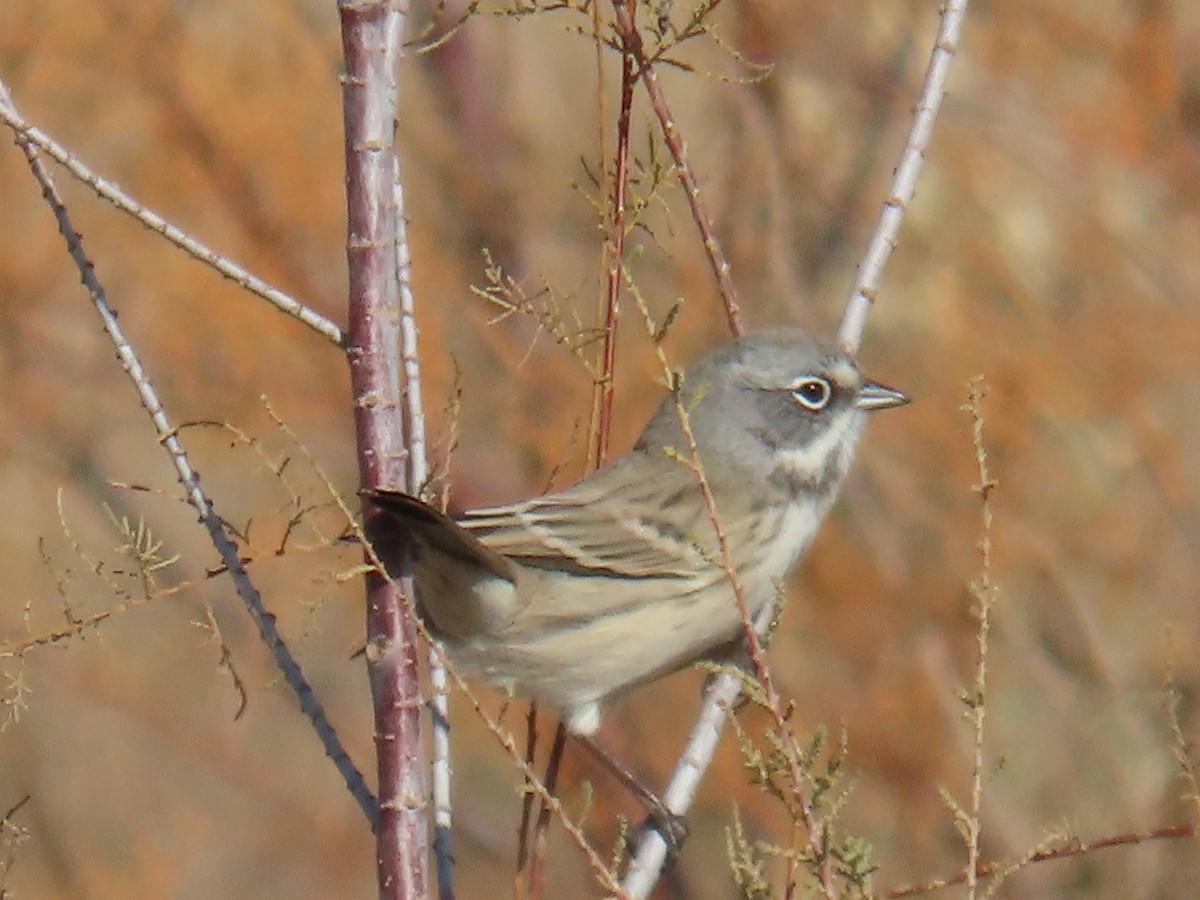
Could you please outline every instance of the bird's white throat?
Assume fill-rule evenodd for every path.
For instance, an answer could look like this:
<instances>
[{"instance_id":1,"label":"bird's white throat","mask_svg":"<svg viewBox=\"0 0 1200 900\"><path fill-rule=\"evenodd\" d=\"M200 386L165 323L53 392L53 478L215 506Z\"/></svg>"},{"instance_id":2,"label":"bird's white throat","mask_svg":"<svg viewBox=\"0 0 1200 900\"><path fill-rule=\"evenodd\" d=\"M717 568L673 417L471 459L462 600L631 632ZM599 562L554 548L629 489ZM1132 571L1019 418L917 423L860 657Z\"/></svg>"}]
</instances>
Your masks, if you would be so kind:
<instances>
[{"instance_id":1,"label":"bird's white throat","mask_svg":"<svg viewBox=\"0 0 1200 900\"><path fill-rule=\"evenodd\" d=\"M837 457L837 469L834 489L849 468L864 418L861 412L852 410L833 419L826 430L819 433L804 446L778 450L775 455L776 465L801 481L817 484L827 473L827 468L831 459ZM833 489L825 500L825 506L829 505L837 494Z\"/></svg>"}]
</instances>

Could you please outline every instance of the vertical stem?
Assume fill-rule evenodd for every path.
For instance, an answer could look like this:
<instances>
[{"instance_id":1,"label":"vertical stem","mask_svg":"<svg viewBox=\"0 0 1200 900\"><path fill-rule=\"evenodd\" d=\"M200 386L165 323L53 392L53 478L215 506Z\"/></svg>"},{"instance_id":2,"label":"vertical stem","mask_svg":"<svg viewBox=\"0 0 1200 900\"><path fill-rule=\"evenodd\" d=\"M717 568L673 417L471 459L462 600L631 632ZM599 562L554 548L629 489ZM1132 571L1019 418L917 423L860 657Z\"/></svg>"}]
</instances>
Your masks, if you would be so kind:
<instances>
[{"instance_id":1,"label":"vertical stem","mask_svg":"<svg viewBox=\"0 0 1200 900\"><path fill-rule=\"evenodd\" d=\"M339 4L346 72L343 80L348 216L349 310L347 342L361 483L365 487L412 488L402 425L400 342L401 308L397 257L398 222L394 181L396 165L393 137L397 96L395 68L404 13L387 0L342 0ZM421 701L417 661L417 632L410 610L401 593L377 572L366 577L368 667L374 704L379 807L376 835L378 885L380 898L424 898L427 894L428 835L421 735ZM412 595L405 548L396 544L395 536L380 534L378 513L367 505L363 513L368 536L391 566L402 589Z\"/></svg>"},{"instance_id":2,"label":"vertical stem","mask_svg":"<svg viewBox=\"0 0 1200 900\"><path fill-rule=\"evenodd\" d=\"M532 811L536 796L532 788L530 778L526 776L525 781L527 789L522 805L522 814L518 832L517 881L514 896L519 900L529 894L527 866L529 859L529 843L532 836L530 828L532 821ZM536 756L537 734L537 703L531 702L528 709L526 720L525 759L528 770L533 771Z\"/></svg>"},{"instance_id":3,"label":"vertical stem","mask_svg":"<svg viewBox=\"0 0 1200 900\"><path fill-rule=\"evenodd\" d=\"M973 752L970 804L964 823L968 855L967 880L968 897L972 900L977 896L980 861L981 812L984 777L984 731L986 711L987 667L992 605L997 595L997 588L992 579L992 522L991 493L998 485L989 468L987 451L983 435L984 421L982 405L987 389L981 375L969 382L969 399L966 407L973 419L973 440L979 479L973 489L981 498L982 533L978 545L981 568L980 580L970 587L976 603L972 611L977 621L977 653L975 679L969 699L967 719L972 724Z\"/></svg>"},{"instance_id":4,"label":"vertical stem","mask_svg":"<svg viewBox=\"0 0 1200 900\"><path fill-rule=\"evenodd\" d=\"M539 815L534 830L534 844L531 864L529 870L528 897L532 900L539 900L543 895L545 884L545 860L547 849L547 836L552 812L549 805L544 802L540 805ZM549 792L557 792L557 781L565 748L567 732L561 721L557 726L547 766L544 784Z\"/></svg>"},{"instance_id":5,"label":"vertical stem","mask_svg":"<svg viewBox=\"0 0 1200 900\"><path fill-rule=\"evenodd\" d=\"M623 38L621 96L617 128L617 146L613 169L613 189L611 211L610 238L607 245L606 294L600 376L596 386L596 425L592 457L596 468L603 466L608 458L612 428L617 336L623 279L631 113L634 91L640 69L633 48ZM542 802L535 828L528 885L530 897L539 897L544 887L544 860L551 809ZM567 735L565 727L560 723L557 727L544 783L549 791L555 791ZM629 22L634 25L636 12L636 0L624 0ZM523 814L523 826L529 810L528 801Z\"/></svg>"},{"instance_id":6,"label":"vertical stem","mask_svg":"<svg viewBox=\"0 0 1200 900\"><path fill-rule=\"evenodd\" d=\"M636 58L631 48L625 45L622 57L622 78L613 184L611 223L607 272L607 296L602 353L602 370L599 385L599 411L595 445L595 460L597 468L605 464L611 438L617 326L620 315L620 296L622 288L626 226L625 216L628 179L630 124L634 88L639 70ZM630 23L635 27L636 0L625 0Z\"/></svg>"}]
</instances>

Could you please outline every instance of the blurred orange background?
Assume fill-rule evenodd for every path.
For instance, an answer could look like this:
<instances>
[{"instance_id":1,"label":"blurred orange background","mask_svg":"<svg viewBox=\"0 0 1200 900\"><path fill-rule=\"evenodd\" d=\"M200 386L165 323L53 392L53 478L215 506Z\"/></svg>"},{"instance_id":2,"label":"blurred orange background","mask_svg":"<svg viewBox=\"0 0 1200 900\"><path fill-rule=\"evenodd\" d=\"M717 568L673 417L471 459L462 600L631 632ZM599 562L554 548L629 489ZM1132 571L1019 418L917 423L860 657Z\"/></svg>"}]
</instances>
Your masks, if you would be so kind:
<instances>
[{"instance_id":1,"label":"blurred orange background","mask_svg":"<svg viewBox=\"0 0 1200 900\"><path fill-rule=\"evenodd\" d=\"M995 476L997 604L990 656L987 749L984 837L986 856L1015 860L1052 832L1091 838L1196 818L1173 758L1162 683L1173 667L1185 736L1195 741L1200 615L1200 18L1184 0L975 3L921 181L868 327L861 360L872 376L910 392L914 405L874 420L845 493L793 581L772 670L798 707L798 729L846 726L854 788L839 825L874 844L878 890L957 872L966 856L938 787L966 802L971 742L954 690L972 678L974 630L967 585L978 577L979 512L969 418L960 410L970 376L986 375L985 430ZM4 886L18 897L368 897L374 890L373 843L363 819L298 712L227 582L221 578L118 614L74 640L4 661L5 696L28 704L0 735L0 812L28 794ZM431 434L442 457L451 431L454 505L512 500L576 478L585 468L590 375L530 319L505 318L469 289L484 282L483 248L533 292L550 284L561 315L594 325L601 270L593 174L612 145L619 67L609 55L600 102L585 17L563 13L522 19L476 16L441 48L403 63L400 131ZM49 2L0 5L0 71L26 116L160 213L339 322L344 319L345 271L339 40L333 2ZM693 40L679 54L698 72L660 71L753 325L790 321L832 333L898 158L937 23L937 3L730 2L713 18L725 43L772 70L762 79L711 41ZM176 563L158 575L164 585L202 577L216 560L90 307L18 149L0 149L0 548L6 572L0 644L121 603L73 542L137 597L106 509L145 523ZM255 437L308 503L329 499L306 451L348 498L357 487L345 368L336 348L174 250L59 174L86 247L175 422L227 421ZM183 436L222 515L246 533L254 576L361 768L372 770L370 704L363 662L349 658L364 630L360 585L338 579L356 553L327 546L341 524L323 511L276 556L289 515L287 490L254 451L220 428L187 428ZM666 350L682 366L726 338L724 319L680 189L668 174L633 242L632 272L657 317L685 298ZM518 775L455 697L456 849L460 897L508 895L519 807ZM1032 867L1009 879L1000 897L1192 897L1200 868L1194 840L1150 843ZM723 840L736 803L752 837L787 839L780 809L747 785L734 742L726 740L690 820L691 837L661 896L731 897ZM657 785L667 776L692 720L702 676L690 671L643 690L613 708L603 738ZM644 327L630 304L621 323L615 450L627 448L661 393ZM572 753L562 794L575 811L595 783L588 832L602 850L615 838L614 815L641 816L603 775ZM597 896L583 863L555 834L551 896ZM666 155L640 93L632 127L644 187ZM209 603L249 698L245 715L207 624ZM111 482L153 486L164 495L134 493ZM305 449L276 427L263 396ZM411 32L431 20L418 4Z\"/></svg>"}]
</instances>

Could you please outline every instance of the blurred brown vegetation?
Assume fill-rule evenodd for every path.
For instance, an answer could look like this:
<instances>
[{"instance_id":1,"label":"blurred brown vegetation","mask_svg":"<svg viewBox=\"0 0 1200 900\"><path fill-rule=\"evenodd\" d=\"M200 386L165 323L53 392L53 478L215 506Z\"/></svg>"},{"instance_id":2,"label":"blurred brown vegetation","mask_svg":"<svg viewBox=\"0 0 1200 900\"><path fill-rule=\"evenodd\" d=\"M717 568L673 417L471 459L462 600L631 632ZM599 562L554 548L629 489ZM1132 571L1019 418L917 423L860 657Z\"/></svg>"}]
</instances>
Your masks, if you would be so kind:
<instances>
[{"instance_id":1,"label":"blurred brown vegetation","mask_svg":"<svg viewBox=\"0 0 1200 900\"><path fill-rule=\"evenodd\" d=\"M1186 0L1068 0L974 4L926 168L863 344L867 370L917 398L911 408L873 421L855 475L794 582L772 669L799 706L799 728L846 725L855 789L840 822L875 845L879 888L955 872L966 857L936 788L966 797L970 740L954 690L968 680L974 646L967 585L976 576L979 514L968 419L960 410L969 376L987 375L986 431L996 476L998 602L991 660L987 751L1006 762L986 782L984 853L1015 859L1056 828L1091 837L1191 818L1162 709L1164 672L1172 664L1181 687L1184 734L1195 740L1200 615L1200 18ZM30 794L8 887L18 897L367 897L374 889L371 837L224 581L124 612L82 637L4 665L29 691L21 721L0 734L0 809ZM594 322L600 250L589 172L599 168L594 51L565 15L518 20L477 17L441 49L405 63L401 128L431 433L446 435L451 417L437 412L462 385L452 496L458 506L517 498L584 471L590 381L579 361L517 316L503 320L468 288L483 281L482 247L529 286L553 285L561 308ZM90 4L13 0L0 6L0 70L26 115L155 209L332 317L342 318L345 275L338 31L333 3L106 0ZM774 69L763 81L723 80L749 71L716 46L695 41L683 54L700 74L663 69L662 78L723 236L752 326L790 320L832 332L900 149L936 25L936 2L730 1L716 18L726 42ZM78 616L118 602L64 538L54 501L60 487L73 536L96 556L117 560L104 507L145 520L177 562L162 581L198 578L215 562L85 297L18 151L0 149L0 547L6 574L0 640L62 627L64 590ZM345 369L335 349L173 250L60 176L90 253L175 420L231 421L296 461L291 470L306 499L324 501L323 487L266 412L263 393L347 496L356 488ZM287 496L255 455L221 431L184 433L221 514L249 530L255 575L360 765L370 770L370 705L361 661L348 659L362 632L361 588L333 577L355 560L306 531L278 558ZM518 781L505 758L456 699L456 854L461 897L504 896L514 857ZM670 183L635 240L634 275L657 315L687 298L667 350L682 365L725 337L723 318L679 188ZM1194 842L1176 840L1036 866L1010 879L1000 896L1192 897L1200 866ZM727 898L723 832L736 802L753 837L772 837L784 826L778 809L750 789L728 740L691 819L692 837L662 896ZM701 676L688 672L635 695L610 713L605 739L657 783L669 772L696 705ZM632 306L622 321L614 449L627 448L658 395L649 343ZM579 809L585 778L596 782L592 835L608 847L614 813L639 811L574 754L563 794ZM581 861L567 849L553 855L555 896L595 895ZM210 603L250 699L245 715L203 620ZM604 146L611 148L618 65L607 60ZM634 151L647 164L653 124L638 98ZM133 494L111 480L155 486L168 496Z\"/></svg>"}]
</instances>

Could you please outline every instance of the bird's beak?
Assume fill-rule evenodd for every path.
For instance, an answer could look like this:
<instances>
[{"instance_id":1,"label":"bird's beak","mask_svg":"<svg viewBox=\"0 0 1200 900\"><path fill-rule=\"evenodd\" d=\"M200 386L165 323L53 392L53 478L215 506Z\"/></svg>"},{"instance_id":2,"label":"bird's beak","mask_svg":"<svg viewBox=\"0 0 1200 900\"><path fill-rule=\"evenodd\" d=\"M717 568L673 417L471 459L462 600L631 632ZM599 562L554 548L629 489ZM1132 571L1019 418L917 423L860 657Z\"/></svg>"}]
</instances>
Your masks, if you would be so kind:
<instances>
[{"instance_id":1,"label":"bird's beak","mask_svg":"<svg viewBox=\"0 0 1200 900\"><path fill-rule=\"evenodd\" d=\"M865 411L872 411L905 405L910 402L910 398L903 392L876 382L867 381L860 387L856 405L858 409Z\"/></svg>"}]
</instances>

